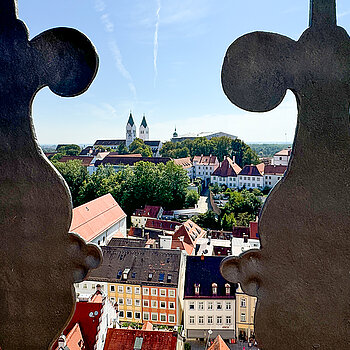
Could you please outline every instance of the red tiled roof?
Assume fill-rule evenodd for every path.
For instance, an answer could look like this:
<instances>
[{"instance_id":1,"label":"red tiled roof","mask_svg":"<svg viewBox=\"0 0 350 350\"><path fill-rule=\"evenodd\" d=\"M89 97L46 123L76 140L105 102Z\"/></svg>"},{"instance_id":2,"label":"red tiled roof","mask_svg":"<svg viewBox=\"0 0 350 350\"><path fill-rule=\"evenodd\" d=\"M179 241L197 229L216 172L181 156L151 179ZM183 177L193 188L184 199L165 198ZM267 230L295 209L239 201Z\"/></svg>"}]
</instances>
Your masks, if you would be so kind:
<instances>
[{"instance_id":1,"label":"red tiled roof","mask_svg":"<svg viewBox=\"0 0 350 350\"><path fill-rule=\"evenodd\" d=\"M60 161L58 162L67 162L73 160L79 160L81 161L83 166L89 166L92 160L92 157L80 156L64 156L58 160Z\"/></svg>"},{"instance_id":2,"label":"red tiled roof","mask_svg":"<svg viewBox=\"0 0 350 350\"><path fill-rule=\"evenodd\" d=\"M153 218L157 218L162 207L161 206L157 206L145 205L144 209L137 209L136 208L135 215L140 216Z\"/></svg>"},{"instance_id":3,"label":"red tiled roof","mask_svg":"<svg viewBox=\"0 0 350 350\"><path fill-rule=\"evenodd\" d=\"M213 343L208 349L209 350L228 350L230 349L226 344L220 335L218 335L215 339Z\"/></svg>"},{"instance_id":4,"label":"red tiled roof","mask_svg":"<svg viewBox=\"0 0 350 350\"><path fill-rule=\"evenodd\" d=\"M174 163L181 166L185 169L187 169L191 167L192 167L192 163L190 157L185 157L187 158L183 158L173 159Z\"/></svg>"},{"instance_id":5,"label":"red tiled roof","mask_svg":"<svg viewBox=\"0 0 350 350\"><path fill-rule=\"evenodd\" d=\"M227 177L235 177L240 173L242 169L228 157L226 157L218 168L214 171L212 175L214 176Z\"/></svg>"},{"instance_id":6,"label":"red tiled roof","mask_svg":"<svg viewBox=\"0 0 350 350\"><path fill-rule=\"evenodd\" d=\"M194 247L181 240L175 239L172 240L171 249L178 249L186 251L187 254L190 255L192 254Z\"/></svg>"},{"instance_id":7,"label":"red tiled roof","mask_svg":"<svg viewBox=\"0 0 350 350\"><path fill-rule=\"evenodd\" d=\"M274 156L290 156L291 154L292 149L289 147L286 149L284 149L276 153Z\"/></svg>"},{"instance_id":8,"label":"red tiled roof","mask_svg":"<svg viewBox=\"0 0 350 350\"><path fill-rule=\"evenodd\" d=\"M281 165L266 165L264 170L264 174L267 175L283 175L287 169L287 166Z\"/></svg>"},{"instance_id":9,"label":"red tiled roof","mask_svg":"<svg viewBox=\"0 0 350 350\"><path fill-rule=\"evenodd\" d=\"M257 165L246 165L239 174L239 175L254 176L263 176L265 164L263 163L261 163Z\"/></svg>"},{"instance_id":10,"label":"red tiled roof","mask_svg":"<svg viewBox=\"0 0 350 350\"><path fill-rule=\"evenodd\" d=\"M194 156L193 163L196 162L199 164L197 165L213 165L218 164L218 160L216 156Z\"/></svg>"},{"instance_id":11,"label":"red tiled roof","mask_svg":"<svg viewBox=\"0 0 350 350\"><path fill-rule=\"evenodd\" d=\"M114 199L110 193L73 209L73 216L70 231L77 233L87 241L90 241L107 229L122 219L126 217L125 213Z\"/></svg>"},{"instance_id":12,"label":"red tiled roof","mask_svg":"<svg viewBox=\"0 0 350 350\"><path fill-rule=\"evenodd\" d=\"M181 223L173 221L165 220L161 220L150 218L148 219L147 220L145 226L147 228L158 229L171 231L175 231L176 227L181 225Z\"/></svg>"},{"instance_id":13,"label":"red tiled roof","mask_svg":"<svg viewBox=\"0 0 350 350\"><path fill-rule=\"evenodd\" d=\"M68 334L67 333L66 339L66 343L67 347L71 350L80 350L84 348L84 339L83 339L80 327L78 323L77 322Z\"/></svg>"},{"instance_id":14,"label":"red tiled roof","mask_svg":"<svg viewBox=\"0 0 350 350\"><path fill-rule=\"evenodd\" d=\"M162 331L158 331L127 329L118 329L108 328L107 333L104 350L130 350L134 349L135 342L136 338L142 338L142 350L176 350L177 340L177 332Z\"/></svg>"},{"instance_id":15,"label":"red tiled roof","mask_svg":"<svg viewBox=\"0 0 350 350\"><path fill-rule=\"evenodd\" d=\"M175 232L173 238L174 239L176 240L183 236L183 241L188 244L193 248L195 245L198 239L204 237L206 233L206 231L204 230L192 221L188 220L180 226Z\"/></svg>"}]
</instances>

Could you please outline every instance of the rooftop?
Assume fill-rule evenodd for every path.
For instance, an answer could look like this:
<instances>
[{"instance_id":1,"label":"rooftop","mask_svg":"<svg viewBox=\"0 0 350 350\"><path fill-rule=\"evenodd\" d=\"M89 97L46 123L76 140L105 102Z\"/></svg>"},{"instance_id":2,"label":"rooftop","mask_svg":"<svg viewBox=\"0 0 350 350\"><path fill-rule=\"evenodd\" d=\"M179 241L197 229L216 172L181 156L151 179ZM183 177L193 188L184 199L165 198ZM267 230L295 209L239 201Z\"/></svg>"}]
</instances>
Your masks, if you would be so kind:
<instances>
[{"instance_id":1,"label":"rooftop","mask_svg":"<svg viewBox=\"0 0 350 350\"><path fill-rule=\"evenodd\" d=\"M176 350L177 340L177 332L165 331L142 330L128 329L117 329L109 328L107 332L106 340L104 350L130 350L134 349L139 350Z\"/></svg>"},{"instance_id":2,"label":"rooftop","mask_svg":"<svg viewBox=\"0 0 350 350\"><path fill-rule=\"evenodd\" d=\"M257 165L246 165L239 174L239 175L254 176L263 176L265 164L263 163L261 163Z\"/></svg>"},{"instance_id":3,"label":"rooftop","mask_svg":"<svg viewBox=\"0 0 350 350\"><path fill-rule=\"evenodd\" d=\"M114 199L110 193L105 195L87 203L73 209L73 214L70 232L74 232L78 234L87 241L91 241L92 240L104 231L122 219L126 217L125 213Z\"/></svg>"},{"instance_id":4,"label":"rooftop","mask_svg":"<svg viewBox=\"0 0 350 350\"><path fill-rule=\"evenodd\" d=\"M213 172L212 176L227 177L237 177L237 176L241 171L242 170L231 158L227 157L226 157L217 169Z\"/></svg>"},{"instance_id":5,"label":"rooftop","mask_svg":"<svg viewBox=\"0 0 350 350\"><path fill-rule=\"evenodd\" d=\"M185 285L185 298L199 297L206 298L227 298L226 291L225 284L230 283L230 294L228 298L234 298L237 285L226 281L220 274L220 264L224 257L218 256L188 256L186 264ZM217 283L217 295L213 297L212 288L212 284ZM195 291L194 284L200 284L199 292L199 296L195 296Z\"/></svg>"},{"instance_id":6,"label":"rooftop","mask_svg":"<svg viewBox=\"0 0 350 350\"><path fill-rule=\"evenodd\" d=\"M181 257L181 252L176 250L128 247L108 247L101 247L104 259L100 267L90 272L88 279L96 281L107 282L137 284L144 284L155 285L160 283L165 286L172 287L176 287L178 282ZM127 271L126 277L122 272Z\"/></svg>"}]
</instances>

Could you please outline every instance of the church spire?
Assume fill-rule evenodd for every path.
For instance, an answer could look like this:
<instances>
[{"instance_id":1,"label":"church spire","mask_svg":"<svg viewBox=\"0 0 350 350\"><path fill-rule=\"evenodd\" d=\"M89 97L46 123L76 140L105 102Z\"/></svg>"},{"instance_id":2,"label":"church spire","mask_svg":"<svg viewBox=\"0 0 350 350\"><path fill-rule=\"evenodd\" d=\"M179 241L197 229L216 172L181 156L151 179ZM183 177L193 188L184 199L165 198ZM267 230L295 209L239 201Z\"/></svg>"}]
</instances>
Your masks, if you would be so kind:
<instances>
[{"instance_id":1,"label":"church spire","mask_svg":"<svg viewBox=\"0 0 350 350\"><path fill-rule=\"evenodd\" d=\"M134 122L133 117L131 111L130 112L129 118L127 124L128 125L129 123L130 126L134 126L135 123Z\"/></svg>"},{"instance_id":2,"label":"church spire","mask_svg":"<svg viewBox=\"0 0 350 350\"><path fill-rule=\"evenodd\" d=\"M142 125L145 129L147 126L147 122L146 121L145 114L143 114L143 118L141 123L141 127Z\"/></svg>"}]
</instances>

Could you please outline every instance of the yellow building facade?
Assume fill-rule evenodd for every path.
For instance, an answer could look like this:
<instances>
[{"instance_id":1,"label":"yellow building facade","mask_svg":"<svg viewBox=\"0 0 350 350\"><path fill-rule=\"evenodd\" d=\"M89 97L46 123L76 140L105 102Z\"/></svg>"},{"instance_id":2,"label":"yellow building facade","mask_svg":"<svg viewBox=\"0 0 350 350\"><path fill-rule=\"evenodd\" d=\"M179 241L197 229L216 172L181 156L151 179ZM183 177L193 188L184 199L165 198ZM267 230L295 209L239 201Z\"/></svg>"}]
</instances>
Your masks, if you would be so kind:
<instances>
[{"instance_id":1,"label":"yellow building facade","mask_svg":"<svg viewBox=\"0 0 350 350\"><path fill-rule=\"evenodd\" d=\"M108 283L108 295L112 301L117 302L120 314L119 315L120 322L142 322L142 292L141 285L133 284L112 283Z\"/></svg>"},{"instance_id":2,"label":"yellow building facade","mask_svg":"<svg viewBox=\"0 0 350 350\"><path fill-rule=\"evenodd\" d=\"M244 293L239 285L236 291L236 334L237 339L244 339L242 338L248 339L254 335L254 318L256 303L257 299L248 295Z\"/></svg>"}]
</instances>

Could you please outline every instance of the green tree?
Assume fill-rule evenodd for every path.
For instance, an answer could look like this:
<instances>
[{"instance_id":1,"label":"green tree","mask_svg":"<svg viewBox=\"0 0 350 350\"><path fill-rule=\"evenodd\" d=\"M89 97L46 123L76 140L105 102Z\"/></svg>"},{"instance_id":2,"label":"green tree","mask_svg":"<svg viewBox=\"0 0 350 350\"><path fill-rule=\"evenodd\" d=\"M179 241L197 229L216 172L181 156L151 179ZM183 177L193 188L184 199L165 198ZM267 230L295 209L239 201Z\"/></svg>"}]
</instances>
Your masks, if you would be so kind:
<instances>
[{"instance_id":1,"label":"green tree","mask_svg":"<svg viewBox=\"0 0 350 350\"><path fill-rule=\"evenodd\" d=\"M144 157L150 157L153 155L152 150L149 146L145 145L144 141L138 138L136 138L129 146L129 152L133 154L135 154L139 153Z\"/></svg>"},{"instance_id":2,"label":"green tree","mask_svg":"<svg viewBox=\"0 0 350 350\"><path fill-rule=\"evenodd\" d=\"M82 204L97 198L108 193L112 193L115 191L115 187L119 185L116 181L116 174L112 166L108 166L104 167L101 164L93 174L89 176L83 181L82 185L79 190L77 198L77 203Z\"/></svg>"},{"instance_id":3,"label":"green tree","mask_svg":"<svg viewBox=\"0 0 350 350\"><path fill-rule=\"evenodd\" d=\"M228 231L232 231L233 227L233 226L237 224L235 216L233 213L225 213L221 221L221 225L223 230Z\"/></svg>"},{"instance_id":4,"label":"green tree","mask_svg":"<svg viewBox=\"0 0 350 350\"><path fill-rule=\"evenodd\" d=\"M129 154L129 151L125 144L126 143L121 143L118 145L117 152L120 155Z\"/></svg>"},{"instance_id":5,"label":"green tree","mask_svg":"<svg viewBox=\"0 0 350 350\"><path fill-rule=\"evenodd\" d=\"M58 152L64 155L75 156L80 154L81 150L80 146L79 146L75 144L70 144L68 145L63 145L57 149Z\"/></svg>"},{"instance_id":6,"label":"green tree","mask_svg":"<svg viewBox=\"0 0 350 350\"><path fill-rule=\"evenodd\" d=\"M52 159L52 163L64 178L70 190L72 198L73 206L78 206L80 203L78 198L80 189L88 177L88 173L87 172L86 167L82 166L82 162L79 160L71 160L67 162L59 162Z\"/></svg>"},{"instance_id":7,"label":"green tree","mask_svg":"<svg viewBox=\"0 0 350 350\"><path fill-rule=\"evenodd\" d=\"M199 193L195 190L188 190L186 194L185 201L185 202L184 206L187 208L194 207L197 203L200 197Z\"/></svg>"},{"instance_id":8,"label":"green tree","mask_svg":"<svg viewBox=\"0 0 350 350\"><path fill-rule=\"evenodd\" d=\"M192 221L193 221L201 227L207 229L217 230L221 229L220 221L218 219L216 215L213 211L207 211L207 212L200 214L197 216L192 217Z\"/></svg>"}]
</instances>

